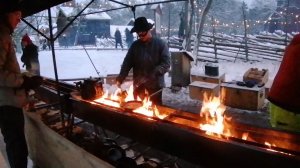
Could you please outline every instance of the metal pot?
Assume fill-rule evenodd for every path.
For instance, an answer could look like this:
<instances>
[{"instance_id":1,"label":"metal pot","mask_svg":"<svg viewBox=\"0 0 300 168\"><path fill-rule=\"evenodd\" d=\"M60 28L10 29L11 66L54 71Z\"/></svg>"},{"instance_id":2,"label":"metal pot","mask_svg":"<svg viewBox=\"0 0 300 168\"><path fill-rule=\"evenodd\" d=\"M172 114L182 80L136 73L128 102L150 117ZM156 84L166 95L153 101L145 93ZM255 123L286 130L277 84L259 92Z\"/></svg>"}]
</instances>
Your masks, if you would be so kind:
<instances>
[{"instance_id":1,"label":"metal pot","mask_svg":"<svg viewBox=\"0 0 300 168\"><path fill-rule=\"evenodd\" d=\"M210 64L212 63L207 63L205 66L205 75L212 76L218 76L219 74L219 69L218 65Z\"/></svg>"},{"instance_id":2,"label":"metal pot","mask_svg":"<svg viewBox=\"0 0 300 168\"><path fill-rule=\"evenodd\" d=\"M82 81L76 83L76 87L80 92L82 98L86 100L93 100L99 98L103 95L103 88L102 84L103 84L102 80L99 78L89 78L84 80L83 79L83 83Z\"/></svg>"}]
</instances>

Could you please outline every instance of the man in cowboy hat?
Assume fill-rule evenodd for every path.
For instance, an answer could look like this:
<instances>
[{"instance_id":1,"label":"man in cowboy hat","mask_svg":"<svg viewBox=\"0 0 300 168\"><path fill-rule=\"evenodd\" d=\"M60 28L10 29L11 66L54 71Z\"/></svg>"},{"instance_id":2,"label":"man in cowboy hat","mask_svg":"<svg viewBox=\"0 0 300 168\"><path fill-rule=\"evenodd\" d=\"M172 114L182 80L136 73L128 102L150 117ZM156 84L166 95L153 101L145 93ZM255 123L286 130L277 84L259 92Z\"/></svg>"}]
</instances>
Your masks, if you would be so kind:
<instances>
[{"instance_id":1,"label":"man in cowboy hat","mask_svg":"<svg viewBox=\"0 0 300 168\"><path fill-rule=\"evenodd\" d=\"M134 95L136 99L138 95L142 100L147 94L150 95L153 93L157 93L149 98L154 104L161 105L162 103L162 95L161 88L165 87L164 74L169 71L170 65L170 54L166 43L162 39L155 37L153 37L150 31L154 24L149 23L145 17L139 17L134 21L134 26L131 30L131 33L135 32L138 36L138 40L134 41L129 49L127 54L124 59L120 72L117 78L117 85L121 85L131 69L133 69L133 73Z\"/></svg>"},{"instance_id":2,"label":"man in cowboy hat","mask_svg":"<svg viewBox=\"0 0 300 168\"><path fill-rule=\"evenodd\" d=\"M16 56L11 35L18 24L22 16L19 1L15 0L11 0L7 1L0 1L0 129L5 141L8 160L11 168L27 168L27 157L28 155L27 146L24 133L24 118L22 109L28 102L26 90L36 88L41 84L42 78L40 77L26 77L21 74L19 65Z\"/></svg>"}]
</instances>

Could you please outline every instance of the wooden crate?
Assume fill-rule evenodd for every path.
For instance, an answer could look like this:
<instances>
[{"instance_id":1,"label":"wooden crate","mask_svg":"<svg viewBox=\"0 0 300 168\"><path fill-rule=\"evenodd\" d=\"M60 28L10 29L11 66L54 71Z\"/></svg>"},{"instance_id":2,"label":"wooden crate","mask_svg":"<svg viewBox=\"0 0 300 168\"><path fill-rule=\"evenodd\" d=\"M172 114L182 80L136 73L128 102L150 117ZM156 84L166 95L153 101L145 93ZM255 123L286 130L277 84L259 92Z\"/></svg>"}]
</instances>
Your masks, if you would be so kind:
<instances>
[{"instance_id":1,"label":"wooden crate","mask_svg":"<svg viewBox=\"0 0 300 168\"><path fill-rule=\"evenodd\" d=\"M225 81L225 74L223 74L225 73L221 74L218 76L209 76L204 74L196 75L191 75L191 78L192 82L197 81L199 81L211 83L220 84Z\"/></svg>"},{"instance_id":2,"label":"wooden crate","mask_svg":"<svg viewBox=\"0 0 300 168\"><path fill-rule=\"evenodd\" d=\"M267 83L269 77L269 73L267 69L264 69L260 70L256 68L250 68L250 69L246 71L243 77L243 81L256 81L258 83L265 83L263 84Z\"/></svg>"},{"instance_id":3,"label":"wooden crate","mask_svg":"<svg viewBox=\"0 0 300 168\"><path fill-rule=\"evenodd\" d=\"M213 96L217 96L219 95L220 87L218 84L211 83L198 81L193 81L189 86L189 94L190 98L200 100L202 101L204 98L204 94L207 94L208 98Z\"/></svg>"},{"instance_id":4,"label":"wooden crate","mask_svg":"<svg viewBox=\"0 0 300 168\"><path fill-rule=\"evenodd\" d=\"M242 86L239 86L235 84L222 83L224 84L221 84L221 100L224 105L236 108L244 109L249 110L256 110L260 109L264 105L265 95L265 88L263 87L260 88L255 86L256 87L250 88Z\"/></svg>"}]
</instances>

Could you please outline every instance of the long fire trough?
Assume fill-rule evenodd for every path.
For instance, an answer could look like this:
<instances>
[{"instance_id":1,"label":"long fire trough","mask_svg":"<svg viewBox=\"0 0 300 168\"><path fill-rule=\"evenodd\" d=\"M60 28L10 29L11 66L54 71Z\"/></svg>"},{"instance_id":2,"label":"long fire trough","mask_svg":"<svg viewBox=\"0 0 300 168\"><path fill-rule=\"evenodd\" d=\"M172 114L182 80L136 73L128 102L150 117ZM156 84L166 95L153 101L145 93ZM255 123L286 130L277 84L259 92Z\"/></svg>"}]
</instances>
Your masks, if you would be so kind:
<instances>
[{"instance_id":1,"label":"long fire trough","mask_svg":"<svg viewBox=\"0 0 300 168\"><path fill-rule=\"evenodd\" d=\"M157 109L168 116L162 119L156 116L151 117L118 107L114 107L94 101L83 100L72 85L60 82L58 84L49 79L37 92L38 97L48 103L60 101L66 113L72 113L75 117L102 127L126 137L133 139L139 142L152 147L186 160L198 165L206 167L226 166L239 167L300 167L300 135L296 133L286 132L270 129L255 127L241 123L225 122L226 127L230 129L231 135L216 134L212 133L208 135L206 131L199 129L199 123L205 122L200 115L182 111L166 107L157 106ZM61 96L57 95L57 88L59 88Z\"/></svg>"}]
</instances>

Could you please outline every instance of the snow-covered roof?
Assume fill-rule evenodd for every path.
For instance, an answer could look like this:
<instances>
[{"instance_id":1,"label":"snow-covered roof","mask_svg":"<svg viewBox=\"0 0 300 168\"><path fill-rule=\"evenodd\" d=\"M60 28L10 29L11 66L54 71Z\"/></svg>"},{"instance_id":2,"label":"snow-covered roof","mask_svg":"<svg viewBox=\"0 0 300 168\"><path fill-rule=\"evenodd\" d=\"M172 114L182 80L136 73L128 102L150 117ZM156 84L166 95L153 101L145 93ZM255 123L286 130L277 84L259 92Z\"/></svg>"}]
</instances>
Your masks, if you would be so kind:
<instances>
[{"instance_id":1,"label":"snow-covered roof","mask_svg":"<svg viewBox=\"0 0 300 168\"><path fill-rule=\"evenodd\" d=\"M99 20L111 20L111 18L106 12L94 13L92 12L99 12L99 9L87 8L89 9L87 9L82 13L86 14L88 13L92 13L94 14L90 14L86 15L86 19Z\"/></svg>"},{"instance_id":2,"label":"snow-covered roof","mask_svg":"<svg viewBox=\"0 0 300 168\"><path fill-rule=\"evenodd\" d=\"M86 19L95 20L111 20L111 18L107 13L104 12L100 13L90 14L86 15Z\"/></svg>"},{"instance_id":3,"label":"snow-covered roof","mask_svg":"<svg viewBox=\"0 0 300 168\"><path fill-rule=\"evenodd\" d=\"M63 13L67 16L71 16L74 10L74 7L65 7L61 6L60 8Z\"/></svg>"},{"instance_id":4,"label":"snow-covered roof","mask_svg":"<svg viewBox=\"0 0 300 168\"><path fill-rule=\"evenodd\" d=\"M90 14L86 15L86 19L97 20L111 20L111 17L105 12L100 12L102 13L98 13ZM75 15L77 14L75 8L73 7L59 7L64 14L68 17L69 16ZM82 13L85 14L95 12L99 12L99 9L88 8Z\"/></svg>"},{"instance_id":5,"label":"snow-covered roof","mask_svg":"<svg viewBox=\"0 0 300 168\"><path fill-rule=\"evenodd\" d=\"M161 4L155 4L151 5L150 9L154 9L153 10L157 8L158 7L162 8L164 6Z\"/></svg>"},{"instance_id":6,"label":"snow-covered roof","mask_svg":"<svg viewBox=\"0 0 300 168\"><path fill-rule=\"evenodd\" d=\"M127 25L133 26L134 22L134 18L132 18L128 21Z\"/></svg>"}]
</instances>

